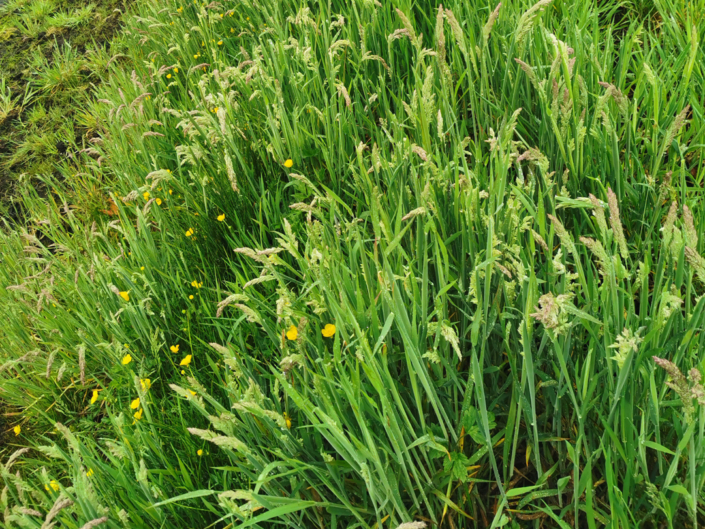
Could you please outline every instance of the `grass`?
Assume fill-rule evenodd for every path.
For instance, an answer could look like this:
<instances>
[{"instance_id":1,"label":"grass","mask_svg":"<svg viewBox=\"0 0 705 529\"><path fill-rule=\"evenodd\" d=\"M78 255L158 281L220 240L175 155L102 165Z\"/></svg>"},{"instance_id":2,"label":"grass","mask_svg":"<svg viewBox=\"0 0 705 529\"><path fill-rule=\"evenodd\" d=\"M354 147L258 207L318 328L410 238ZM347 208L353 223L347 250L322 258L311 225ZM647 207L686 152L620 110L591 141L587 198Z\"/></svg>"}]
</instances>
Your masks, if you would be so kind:
<instances>
[{"instance_id":1,"label":"grass","mask_svg":"<svg viewBox=\"0 0 705 529\"><path fill-rule=\"evenodd\" d=\"M110 58L109 42L119 27L120 16L130 2L107 0L91 3L80 0L9 0L0 6L0 203L6 215L22 216L21 206L16 201L18 179L30 179L36 187L41 185L34 175L50 173L58 174L56 165L73 162L65 157L68 146L74 144L81 145L90 139L92 131L90 124L82 123L76 113L88 101L92 89L106 72L105 66Z\"/></svg>"},{"instance_id":2,"label":"grass","mask_svg":"<svg viewBox=\"0 0 705 529\"><path fill-rule=\"evenodd\" d=\"M66 527L265 527L480 527L695 528L705 523L705 391L702 386L705 289L703 178L703 2L517 2L500 6L467 3L243 1L233 5L143 1L125 19L123 56L110 58L94 100L75 113L96 131L90 143L71 146L73 161L40 178L45 198L29 183L17 188L27 220L4 226L0 275L0 398L5 406L2 500L6 525L33 527L54 520ZM45 86L69 86L81 57L64 48L42 72ZM49 110L36 105L29 117L40 121Z\"/></svg>"}]
</instances>

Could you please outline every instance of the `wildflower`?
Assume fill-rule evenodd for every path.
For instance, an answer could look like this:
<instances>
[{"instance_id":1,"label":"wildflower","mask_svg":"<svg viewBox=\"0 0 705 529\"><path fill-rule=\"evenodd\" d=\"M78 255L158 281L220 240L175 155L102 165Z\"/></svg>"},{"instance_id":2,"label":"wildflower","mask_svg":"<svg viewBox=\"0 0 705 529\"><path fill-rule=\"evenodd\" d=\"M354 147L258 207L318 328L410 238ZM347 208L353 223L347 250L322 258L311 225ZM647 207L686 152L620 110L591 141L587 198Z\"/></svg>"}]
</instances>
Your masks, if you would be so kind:
<instances>
[{"instance_id":1,"label":"wildflower","mask_svg":"<svg viewBox=\"0 0 705 529\"><path fill-rule=\"evenodd\" d=\"M189 295L189 300L193 300L194 298L194 296L193 295Z\"/></svg>"},{"instance_id":2,"label":"wildflower","mask_svg":"<svg viewBox=\"0 0 705 529\"><path fill-rule=\"evenodd\" d=\"M142 408L135 412L134 415L133 415L136 420L140 420L142 418L143 410Z\"/></svg>"},{"instance_id":3,"label":"wildflower","mask_svg":"<svg viewBox=\"0 0 705 529\"><path fill-rule=\"evenodd\" d=\"M178 73L179 69L178 71L178 68L174 68L174 73Z\"/></svg>"},{"instance_id":4,"label":"wildflower","mask_svg":"<svg viewBox=\"0 0 705 529\"><path fill-rule=\"evenodd\" d=\"M131 409L135 409L139 408L140 403L140 399L138 397L131 402L130 407Z\"/></svg>"},{"instance_id":5,"label":"wildflower","mask_svg":"<svg viewBox=\"0 0 705 529\"><path fill-rule=\"evenodd\" d=\"M50 486L54 491L58 491L60 490L60 486L59 485L55 480L51 480L49 484L44 486L47 491L51 490L50 489Z\"/></svg>"},{"instance_id":6,"label":"wildflower","mask_svg":"<svg viewBox=\"0 0 705 529\"><path fill-rule=\"evenodd\" d=\"M188 389L190 390L188 390L191 395L192 396L196 396L196 392L192 390Z\"/></svg>"},{"instance_id":7,"label":"wildflower","mask_svg":"<svg viewBox=\"0 0 705 529\"><path fill-rule=\"evenodd\" d=\"M184 375L185 375L185 371L183 370L181 370L181 374Z\"/></svg>"},{"instance_id":8,"label":"wildflower","mask_svg":"<svg viewBox=\"0 0 705 529\"><path fill-rule=\"evenodd\" d=\"M284 166L287 168L291 168L293 165L293 161L292 159L288 159L284 162Z\"/></svg>"},{"instance_id":9,"label":"wildflower","mask_svg":"<svg viewBox=\"0 0 705 529\"><path fill-rule=\"evenodd\" d=\"M199 457L203 455L203 451L204 450L200 449L198 451L197 449L197 454Z\"/></svg>"},{"instance_id":10,"label":"wildflower","mask_svg":"<svg viewBox=\"0 0 705 529\"><path fill-rule=\"evenodd\" d=\"M284 411L283 416L286 422L287 429L290 429L292 424L290 419L287 413L285 412Z\"/></svg>"},{"instance_id":11,"label":"wildflower","mask_svg":"<svg viewBox=\"0 0 705 529\"><path fill-rule=\"evenodd\" d=\"M187 237L191 237L193 234L194 233L193 228L189 228L185 233L186 238Z\"/></svg>"},{"instance_id":12,"label":"wildflower","mask_svg":"<svg viewBox=\"0 0 705 529\"><path fill-rule=\"evenodd\" d=\"M169 79L173 76L171 74L167 74L167 79Z\"/></svg>"},{"instance_id":13,"label":"wildflower","mask_svg":"<svg viewBox=\"0 0 705 529\"><path fill-rule=\"evenodd\" d=\"M170 188L169 190L169 194L172 195L173 193L173 192Z\"/></svg>"},{"instance_id":14,"label":"wildflower","mask_svg":"<svg viewBox=\"0 0 705 529\"><path fill-rule=\"evenodd\" d=\"M132 358L130 354L128 354L124 356L122 360L122 364L125 365L129 364L132 360Z\"/></svg>"},{"instance_id":15,"label":"wildflower","mask_svg":"<svg viewBox=\"0 0 705 529\"><path fill-rule=\"evenodd\" d=\"M98 397L99 389L93 389L92 394L91 401L90 399L90 404L94 404L97 401Z\"/></svg>"},{"instance_id":16,"label":"wildflower","mask_svg":"<svg viewBox=\"0 0 705 529\"><path fill-rule=\"evenodd\" d=\"M223 220L224 222L225 217L225 216L226 215L222 214L217 217L217 220L222 222Z\"/></svg>"},{"instance_id":17,"label":"wildflower","mask_svg":"<svg viewBox=\"0 0 705 529\"><path fill-rule=\"evenodd\" d=\"M336 326L333 324L326 324L324 328L321 332L324 337L331 337L335 335L336 331Z\"/></svg>"},{"instance_id":18,"label":"wildflower","mask_svg":"<svg viewBox=\"0 0 705 529\"><path fill-rule=\"evenodd\" d=\"M194 54L194 59L197 59L199 56L199 54Z\"/></svg>"},{"instance_id":19,"label":"wildflower","mask_svg":"<svg viewBox=\"0 0 705 529\"><path fill-rule=\"evenodd\" d=\"M18 425L14 427L13 430L15 434L15 436L19 436L19 435L21 432L21 427L22 426Z\"/></svg>"},{"instance_id":20,"label":"wildflower","mask_svg":"<svg viewBox=\"0 0 705 529\"><path fill-rule=\"evenodd\" d=\"M145 379L141 379L140 382L142 390L142 391L146 391L150 389L151 387L151 380L147 378Z\"/></svg>"},{"instance_id":21,"label":"wildflower","mask_svg":"<svg viewBox=\"0 0 705 529\"><path fill-rule=\"evenodd\" d=\"M296 340L298 335L298 331L296 326L293 325L292 324L286 333L286 337L290 340Z\"/></svg>"},{"instance_id":22,"label":"wildflower","mask_svg":"<svg viewBox=\"0 0 705 529\"><path fill-rule=\"evenodd\" d=\"M172 353L178 353L179 351L179 347L181 347L177 344L178 345L174 345L170 346L170 349Z\"/></svg>"},{"instance_id":23,"label":"wildflower","mask_svg":"<svg viewBox=\"0 0 705 529\"><path fill-rule=\"evenodd\" d=\"M182 11L183 13L183 7L179 7L178 9L177 7L177 12L181 13Z\"/></svg>"},{"instance_id":24,"label":"wildflower","mask_svg":"<svg viewBox=\"0 0 705 529\"><path fill-rule=\"evenodd\" d=\"M127 291L120 291L119 294L126 302L129 302L129 292Z\"/></svg>"},{"instance_id":25,"label":"wildflower","mask_svg":"<svg viewBox=\"0 0 705 529\"><path fill-rule=\"evenodd\" d=\"M221 39L219 42L218 40L218 45L221 46L222 46L223 42Z\"/></svg>"},{"instance_id":26,"label":"wildflower","mask_svg":"<svg viewBox=\"0 0 705 529\"><path fill-rule=\"evenodd\" d=\"M219 107L214 107L212 110L213 113L217 113L219 109Z\"/></svg>"},{"instance_id":27,"label":"wildflower","mask_svg":"<svg viewBox=\"0 0 705 529\"><path fill-rule=\"evenodd\" d=\"M187 366L191 363L192 355L189 354L182 359L179 365L182 366Z\"/></svg>"},{"instance_id":28,"label":"wildflower","mask_svg":"<svg viewBox=\"0 0 705 529\"><path fill-rule=\"evenodd\" d=\"M162 200L159 198L158 197L155 201L157 205L161 205L162 204Z\"/></svg>"},{"instance_id":29,"label":"wildflower","mask_svg":"<svg viewBox=\"0 0 705 529\"><path fill-rule=\"evenodd\" d=\"M141 269L139 270L144 271L145 269L145 267L143 266L139 268Z\"/></svg>"},{"instance_id":30,"label":"wildflower","mask_svg":"<svg viewBox=\"0 0 705 529\"><path fill-rule=\"evenodd\" d=\"M93 469L89 469L86 475L88 476L86 477L90 477L94 475L94 473Z\"/></svg>"},{"instance_id":31,"label":"wildflower","mask_svg":"<svg viewBox=\"0 0 705 529\"><path fill-rule=\"evenodd\" d=\"M233 33L234 33L234 28L231 28L230 32Z\"/></svg>"},{"instance_id":32,"label":"wildflower","mask_svg":"<svg viewBox=\"0 0 705 529\"><path fill-rule=\"evenodd\" d=\"M143 196L144 200L148 200L150 196L150 193L147 191L143 193Z\"/></svg>"}]
</instances>

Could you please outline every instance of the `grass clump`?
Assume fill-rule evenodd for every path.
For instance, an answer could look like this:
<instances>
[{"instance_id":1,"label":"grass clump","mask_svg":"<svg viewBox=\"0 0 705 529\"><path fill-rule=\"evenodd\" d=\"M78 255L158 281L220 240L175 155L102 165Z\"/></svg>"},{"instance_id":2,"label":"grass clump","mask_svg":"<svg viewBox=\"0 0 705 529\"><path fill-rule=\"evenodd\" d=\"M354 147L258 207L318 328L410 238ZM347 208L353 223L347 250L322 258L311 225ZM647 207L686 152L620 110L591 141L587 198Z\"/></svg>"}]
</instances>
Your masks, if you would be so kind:
<instances>
[{"instance_id":1,"label":"grass clump","mask_svg":"<svg viewBox=\"0 0 705 529\"><path fill-rule=\"evenodd\" d=\"M29 185L21 189L28 221L2 233L0 398L7 406L2 499L6 524L29 524L37 512L73 528L100 521L114 527L268 527L279 523L297 527L697 527L703 518L705 391L701 385L705 262L702 256L702 98L701 3L672 1L649 9L607 2L542 1L480 7L467 3L294 2L267 0L254 4L142 4L126 24L127 52L111 69L85 113L96 125L96 138L77 154L79 170L42 178L50 195L43 201Z\"/></svg>"}]
</instances>

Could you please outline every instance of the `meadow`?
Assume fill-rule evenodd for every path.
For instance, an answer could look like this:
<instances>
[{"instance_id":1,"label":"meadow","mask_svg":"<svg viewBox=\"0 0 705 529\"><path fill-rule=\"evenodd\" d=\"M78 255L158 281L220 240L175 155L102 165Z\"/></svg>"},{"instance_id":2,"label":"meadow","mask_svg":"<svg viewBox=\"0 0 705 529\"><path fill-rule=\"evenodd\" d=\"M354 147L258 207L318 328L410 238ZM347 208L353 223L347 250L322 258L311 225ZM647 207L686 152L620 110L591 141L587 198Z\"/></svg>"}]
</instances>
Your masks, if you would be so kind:
<instances>
[{"instance_id":1,"label":"meadow","mask_svg":"<svg viewBox=\"0 0 705 529\"><path fill-rule=\"evenodd\" d=\"M99 81L67 100L72 114L55 134L67 151L45 171L32 171L12 180L13 214L0 218L0 507L6 527L92 529L295 527L329 529L513 528L694 528L705 525L705 352L704 162L705 0L551 0L479 3L456 0L250 0L202 2L137 0L121 18L123 27L108 46L96 47L90 62L79 53L63 63L82 61L82 75ZM27 89L53 94L51 86L67 86L77 71L67 66L30 82ZM3 87L5 101L21 96Z\"/></svg>"}]
</instances>

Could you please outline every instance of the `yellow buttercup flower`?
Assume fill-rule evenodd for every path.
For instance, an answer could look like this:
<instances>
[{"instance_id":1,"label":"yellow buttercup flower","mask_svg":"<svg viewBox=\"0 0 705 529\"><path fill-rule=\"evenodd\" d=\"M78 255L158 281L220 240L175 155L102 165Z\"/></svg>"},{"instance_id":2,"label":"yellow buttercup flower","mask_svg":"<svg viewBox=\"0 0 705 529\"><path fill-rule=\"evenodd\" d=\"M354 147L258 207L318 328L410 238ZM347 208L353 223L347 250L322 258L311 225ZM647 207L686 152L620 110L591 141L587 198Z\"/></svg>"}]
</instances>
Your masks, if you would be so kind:
<instances>
[{"instance_id":1,"label":"yellow buttercup flower","mask_svg":"<svg viewBox=\"0 0 705 529\"><path fill-rule=\"evenodd\" d=\"M191 363L192 355L187 355L187 356L183 358L179 365L182 366L187 366Z\"/></svg>"},{"instance_id":2,"label":"yellow buttercup flower","mask_svg":"<svg viewBox=\"0 0 705 529\"><path fill-rule=\"evenodd\" d=\"M140 409L133 415L136 420L140 420L142 418L143 410L144 409Z\"/></svg>"},{"instance_id":3,"label":"yellow buttercup flower","mask_svg":"<svg viewBox=\"0 0 705 529\"><path fill-rule=\"evenodd\" d=\"M225 218L225 214L222 214L217 217L217 220L223 222Z\"/></svg>"},{"instance_id":4,"label":"yellow buttercup flower","mask_svg":"<svg viewBox=\"0 0 705 529\"><path fill-rule=\"evenodd\" d=\"M92 396L90 400L90 403L93 404L97 401L98 397L99 389L93 389L92 394Z\"/></svg>"},{"instance_id":5,"label":"yellow buttercup flower","mask_svg":"<svg viewBox=\"0 0 705 529\"><path fill-rule=\"evenodd\" d=\"M189 393L193 396L196 396L196 392L194 391L189 389L189 391L188 389Z\"/></svg>"},{"instance_id":6,"label":"yellow buttercup flower","mask_svg":"<svg viewBox=\"0 0 705 529\"><path fill-rule=\"evenodd\" d=\"M287 413L285 412L284 411L283 416L286 422L287 428L288 429L290 429L292 423Z\"/></svg>"},{"instance_id":7,"label":"yellow buttercup flower","mask_svg":"<svg viewBox=\"0 0 705 529\"><path fill-rule=\"evenodd\" d=\"M145 392L151 388L151 380L148 378L144 379L141 379L140 382L142 390L143 391Z\"/></svg>"},{"instance_id":8,"label":"yellow buttercup flower","mask_svg":"<svg viewBox=\"0 0 705 529\"><path fill-rule=\"evenodd\" d=\"M203 450L201 449L200 448L197 452L197 454L199 457L203 455Z\"/></svg>"},{"instance_id":9,"label":"yellow buttercup flower","mask_svg":"<svg viewBox=\"0 0 705 529\"><path fill-rule=\"evenodd\" d=\"M334 336L336 332L336 328L334 324L326 324L324 328L321 332L324 337L330 337Z\"/></svg>"},{"instance_id":10,"label":"yellow buttercup flower","mask_svg":"<svg viewBox=\"0 0 705 529\"><path fill-rule=\"evenodd\" d=\"M127 302L129 302L129 292L127 291L120 291L119 295Z\"/></svg>"},{"instance_id":11,"label":"yellow buttercup flower","mask_svg":"<svg viewBox=\"0 0 705 529\"><path fill-rule=\"evenodd\" d=\"M179 7L178 9L177 7L177 12L181 13L182 11L183 13L183 7Z\"/></svg>"},{"instance_id":12,"label":"yellow buttercup flower","mask_svg":"<svg viewBox=\"0 0 705 529\"><path fill-rule=\"evenodd\" d=\"M193 295L189 295L189 299L192 300L194 299L194 296Z\"/></svg>"},{"instance_id":13,"label":"yellow buttercup flower","mask_svg":"<svg viewBox=\"0 0 705 529\"><path fill-rule=\"evenodd\" d=\"M167 79L170 79L172 77L171 74L167 74Z\"/></svg>"},{"instance_id":14,"label":"yellow buttercup flower","mask_svg":"<svg viewBox=\"0 0 705 529\"><path fill-rule=\"evenodd\" d=\"M148 192L144 192L143 195L144 200L148 200L150 196L150 193Z\"/></svg>"},{"instance_id":15,"label":"yellow buttercup flower","mask_svg":"<svg viewBox=\"0 0 705 529\"><path fill-rule=\"evenodd\" d=\"M218 44L220 47L223 43L223 42L221 39L219 42L218 40Z\"/></svg>"},{"instance_id":16,"label":"yellow buttercup flower","mask_svg":"<svg viewBox=\"0 0 705 529\"><path fill-rule=\"evenodd\" d=\"M178 353L179 351L179 347L181 347L177 344L178 345L174 345L170 346L170 349L172 353Z\"/></svg>"},{"instance_id":17,"label":"yellow buttercup flower","mask_svg":"<svg viewBox=\"0 0 705 529\"><path fill-rule=\"evenodd\" d=\"M15 436L19 436L19 435L21 432L21 427L22 426L18 425L14 427L13 430L15 434Z\"/></svg>"},{"instance_id":18,"label":"yellow buttercup flower","mask_svg":"<svg viewBox=\"0 0 705 529\"><path fill-rule=\"evenodd\" d=\"M93 469L89 469L86 475L88 476L86 477L90 477L94 475L94 473Z\"/></svg>"},{"instance_id":19,"label":"yellow buttercup flower","mask_svg":"<svg viewBox=\"0 0 705 529\"><path fill-rule=\"evenodd\" d=\"M130 354L128 354L124 356L122 360L122 364L125 365L129 364L132 360L132 358Z\"/></svg>"},{"instance_id":20,"label":"yellow buttercup flower","mask_svg":"<svg viewBox=\"0 0 705 529\"><path fill-rule=\"evenodd\" d=\"M298 333L297 327L293 325L292 324L288 330L287 329L286 336L287 338L292 341L297 339Z\"/></svg>"},{"instance_id":21,"label":"yellow buttercup flower","mask_svg":"<svg viewBox=\"0 0 705 529\"><path fill-rule=\"evenodd\" d=\"M174 68L174 73L178 73L179 69L178 71L178 68Z\"/></svg>"},{"instance_id":22,"label":"yellow buttercup flower","mask_svg":"<svg viewBox=\"0 0 705 529\"><path fill-rule=\"evenodd\" d=\"M161 205L162 204L162 200L159 198L158 197L155 201L157 205Z\"/></svg>"},{"instance_id":23,"label":"yellow buttercup flower","mask_svg":"<svg viewBox=\"0 0 705 529\"><path fill-rule=\"evenodd\" d=\"M284 166L287 168L291 168L294 165L293 160L289 159L288 159L284 162Z\"/></svg>"},{"instance_id":24,"label":"yellow buttercup flower","mask_svg":"<svg viewBox=\"0 0 705 529\"><path fill-rule=\"evenodd\" d=\"M135 409L139 408L140 404L140 400L138 397L131 402L130 407L131 409Z\"/></svg>"},{"instance_id":25,"label":"yellow buttercup flower","mask_svg":"<svg viewBox=\"0 0 705 529\"><path fill-rule=\"evenodd\" d=\"M49 484L44 486L47 491L51 490L50 489L50 486L54 491L58 491L60 490L60 486L59 485L55 480L51 480Z\"/></svg>"},{"instance_id":26,"label":"yellow buttercup flower","mask_svg":"<svg viewBox=\"0 0 705 529\"><path fill-rule=\"evenodd\" d=\"M185 233L186 237L188 237L192 236L194 232L193 229L194 228L189 228Z\"/></svg>"}]
</instances>

